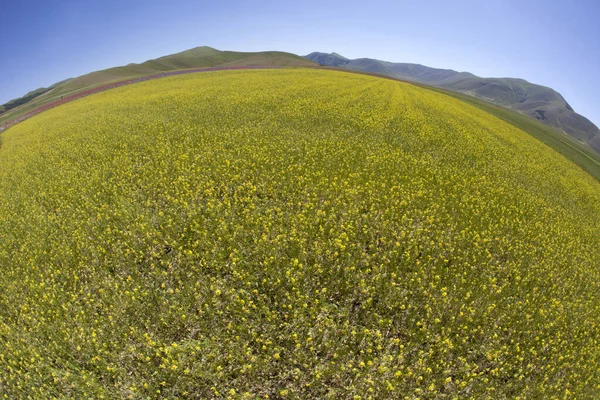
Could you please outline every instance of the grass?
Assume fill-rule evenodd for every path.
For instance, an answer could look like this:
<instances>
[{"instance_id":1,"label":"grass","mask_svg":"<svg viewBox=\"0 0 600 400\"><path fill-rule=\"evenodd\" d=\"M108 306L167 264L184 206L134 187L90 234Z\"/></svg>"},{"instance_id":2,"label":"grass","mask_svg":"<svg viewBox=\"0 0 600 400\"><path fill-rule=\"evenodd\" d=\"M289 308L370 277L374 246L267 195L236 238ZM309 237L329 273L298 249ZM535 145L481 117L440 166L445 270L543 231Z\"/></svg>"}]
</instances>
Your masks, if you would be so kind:
<instances>
[{"instance_id":1,"label":"grass","mask_svg":"<svg viewBox=\"0 0 600 400\"><path fill-rule=\"evenodd\" d=\"M312 69L215 72L164 78L99 93L40 114L4 132L0 149L0 288L0 391L6 398L330 398L334 399L427 398L597 398L599 393L599 349L600 184L581 169L521 130L477 108L431 90L370 76Z\"/></svg>"}]
</instances>

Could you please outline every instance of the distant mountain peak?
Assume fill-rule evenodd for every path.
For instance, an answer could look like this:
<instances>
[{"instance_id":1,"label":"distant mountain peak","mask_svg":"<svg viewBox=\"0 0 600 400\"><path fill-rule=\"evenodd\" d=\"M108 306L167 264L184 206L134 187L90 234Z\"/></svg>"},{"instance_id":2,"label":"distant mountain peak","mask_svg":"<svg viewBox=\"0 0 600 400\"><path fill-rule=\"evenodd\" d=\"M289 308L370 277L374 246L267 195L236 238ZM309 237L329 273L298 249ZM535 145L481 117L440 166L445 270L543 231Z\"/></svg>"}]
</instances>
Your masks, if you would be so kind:
<instances>
[{"instance_id":1,"label":"distant mountain peak","mask_svg":"<svg viewBox=\"0 0 600 400\"><path fill-rule=\"evenodd\" d=\"M332 56L340 58L347 60L349 60L349 59L343 56L338 53L334 52L330 53Z\"/></svg>"},{"instance_id":2,"label":"distant mountain peak","mask_svg":"<svg viewBox=\"0 0 600 400\"><path fill-rule=\"evenodd\" d=\"M342 66L350 62L350 60L342 56L337 53L333 53L313 52L304 57L321 65L334 66Z\"/></svg>"}]
</instances>

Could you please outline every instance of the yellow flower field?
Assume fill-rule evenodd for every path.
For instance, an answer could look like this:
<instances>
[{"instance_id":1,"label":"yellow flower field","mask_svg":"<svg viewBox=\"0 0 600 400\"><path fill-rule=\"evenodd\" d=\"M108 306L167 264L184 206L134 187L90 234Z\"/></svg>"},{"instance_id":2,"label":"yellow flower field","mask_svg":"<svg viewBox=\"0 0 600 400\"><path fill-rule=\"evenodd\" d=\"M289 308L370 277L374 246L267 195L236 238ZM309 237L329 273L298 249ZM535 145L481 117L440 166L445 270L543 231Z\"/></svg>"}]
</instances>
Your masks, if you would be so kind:
<instances>
[{"instance_id":1,"label":"yellow flower field","mask_svg":"<svg viewBox=\"0 0 600 400\"><path fill-rule=\"evenodd\" d=\"M49 110L6 131L0 137L0 394L6 398L98 398L399 399L598 398L600 386L600 184L569 161L525 133L458 100L411 85L358 74L303 69L211 72L159 79L107 91Z\"/></svg>"}]
</instances>

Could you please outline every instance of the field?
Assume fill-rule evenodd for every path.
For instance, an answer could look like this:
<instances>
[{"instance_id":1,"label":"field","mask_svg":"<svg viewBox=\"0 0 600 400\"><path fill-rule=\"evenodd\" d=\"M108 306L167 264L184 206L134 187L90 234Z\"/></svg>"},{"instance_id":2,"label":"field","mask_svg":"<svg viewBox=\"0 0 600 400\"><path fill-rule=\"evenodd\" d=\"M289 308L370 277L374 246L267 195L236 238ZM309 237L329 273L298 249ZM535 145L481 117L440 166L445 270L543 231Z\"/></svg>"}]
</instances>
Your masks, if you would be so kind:
<instances>
[{"instance_id":1,"label":"field","mask_svg":"<svg viewBox=\"0 0 600 400\"><path fill-rule=\"evenodd\" d=\"M57 107L10 128L0 136L0 356L0 394L7 398L253 398L410 399L597 398L600 394L600 252L600 184L575 164L523 131L472 105L424 88L371 76L313 69L214 72L171 77L113 89Z\"/></svg>"},{"instance_id":2,"label":"field","mask_svg":"<svg viewBox=\"0 0 600 400\"><path fill-rule=\"evenodd\" d=\"M465 94L450 90L419 83L409 82L412 84L433 91L451 96L493 115L506 122L538 139L579 166L600 181L600 154L588 144L574 138L562 131L550 126L544 124L530 117L515 110L499 105ZM396 79L386 75L348 70L345 72L350 72L370 75L388 79ZM324 67L324 69L339 70L336 68Z\"/></svg>"},{"instance_id":3,"label":"field","mask_svg":"<svg viewBox=\"0 0 600 400\"><path fill-rule=\"evenodd\" d=\"M280 68L275 66L243 66L239 67L235 66L228 66L224 67L214 67L169 71L158 74L140 76L125 80L115 81L99 86L94 86L82 91L78 91L68 96L63 96L59 99L44 104L34 108L29 104L18 112L22 113L26 108L30 110L17 118L0 126L0 133L9 128L25 120L50 109L87 96L118 87L155 79L163 78L167 76L173 76L193 73L206 72L212 72L222 70L251 69L261 69Z\"/></svg>"}]
</instances>

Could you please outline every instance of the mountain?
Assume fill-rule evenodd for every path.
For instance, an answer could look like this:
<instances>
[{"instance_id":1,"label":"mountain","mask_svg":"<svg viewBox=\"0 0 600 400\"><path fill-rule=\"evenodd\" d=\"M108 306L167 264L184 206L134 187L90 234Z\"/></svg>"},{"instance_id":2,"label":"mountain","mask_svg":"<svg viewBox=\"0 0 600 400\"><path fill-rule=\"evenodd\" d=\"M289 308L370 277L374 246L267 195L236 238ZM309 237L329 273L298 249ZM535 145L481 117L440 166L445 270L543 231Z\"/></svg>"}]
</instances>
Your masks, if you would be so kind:
<instances>
[{"instance_id":1,"label":"mountain","mask_svg":"<svg viewBox=\"0 0 600 400\"><path fill-rule=\"evenodd\" d=\"M277 51L249 52L222 51L207 46L200 46L192 49L139 63L135 63L94 72L72 79L55 84L47 88L42 88L30 93L23 97L7 103L10 108L0 109L0 125L17 118L38 107L87 88L98 86L113 81L124 80L135 77L169 71L195 68L225 66L274 66L315 67L315 63L295 54Z\"/></svg>"},{"instance_id":2,"label":"mountain","mask_svg":"<svg viewBox=\"0 0 600 400\"><path fill-rule=\"evenodd\" d=\"M306 56L306 58L317 63L321 65L336 66L347 64L349 61L348 59L336 53L327 54L325 53L314 52Z\"/></svg>"},{"instance_id":3,"label":"mountain","mask_svg":"<svg viewBox=\"0 0 600 400\"><path fill-rule=\"evenodd\" d=\"M390 62L367 58L349 59L336 53L313 52L304 57L323 66L331 66L384 75L399 79L435 86L480 98L490 102L510 108L548 125L558 129L581 141L589 143L592 148L600 152L600 130L588 119L576 113L563 97L553 89L543 86L534 84L522 79L510 78L482 78L467 72L458 72L453 70L433 68L418 64Z\"/></svg>"}]
</instances>

